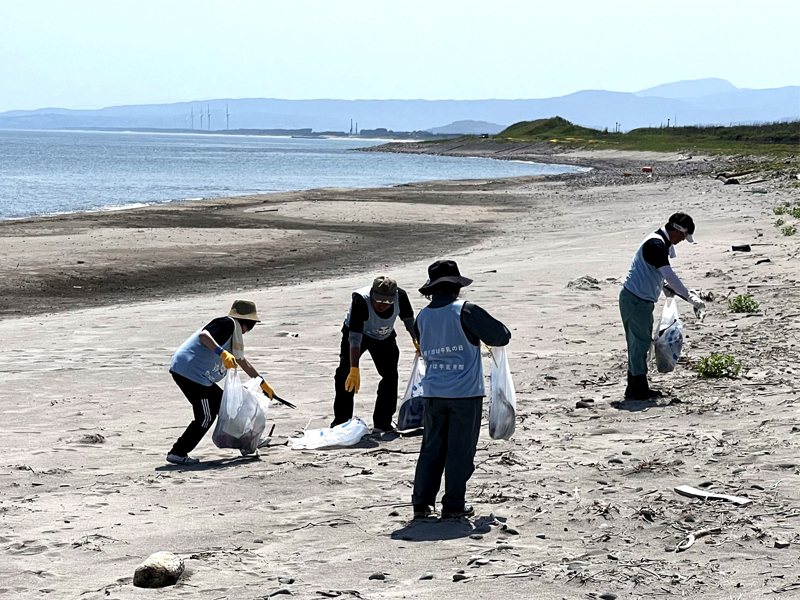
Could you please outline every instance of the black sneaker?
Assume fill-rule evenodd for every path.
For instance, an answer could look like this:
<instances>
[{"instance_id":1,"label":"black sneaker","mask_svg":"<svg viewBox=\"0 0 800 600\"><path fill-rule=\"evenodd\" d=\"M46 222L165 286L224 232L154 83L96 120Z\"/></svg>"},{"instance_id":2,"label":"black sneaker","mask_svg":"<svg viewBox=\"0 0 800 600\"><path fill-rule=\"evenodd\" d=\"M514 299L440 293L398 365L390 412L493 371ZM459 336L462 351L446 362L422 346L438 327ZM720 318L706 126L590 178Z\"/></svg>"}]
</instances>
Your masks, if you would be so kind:
<instances>
[{"instance_id":1,"label":"black sneaker","mask_svg":"<svg viewBox=\"0 0 800 600\"><path fill-rule=\"evenodd\" d=\"M463 508L459 510L455 510L449 507L445 507L443 504L442 513L442 519L448 519L466 517L474 515L474 508L469 504L464 504Z\"/></svg>"},{"instance_id":2,"label":"black sneaker","mask_svg":"<svg viewBox=\"0 0 800 600\"><path fill-rule=\"evenodd\" d=\"M414 515L414 519L419 519L428 518L435 515L435 510L429 505L425 504L413 505Z\"/></svg>"}]
</instances>

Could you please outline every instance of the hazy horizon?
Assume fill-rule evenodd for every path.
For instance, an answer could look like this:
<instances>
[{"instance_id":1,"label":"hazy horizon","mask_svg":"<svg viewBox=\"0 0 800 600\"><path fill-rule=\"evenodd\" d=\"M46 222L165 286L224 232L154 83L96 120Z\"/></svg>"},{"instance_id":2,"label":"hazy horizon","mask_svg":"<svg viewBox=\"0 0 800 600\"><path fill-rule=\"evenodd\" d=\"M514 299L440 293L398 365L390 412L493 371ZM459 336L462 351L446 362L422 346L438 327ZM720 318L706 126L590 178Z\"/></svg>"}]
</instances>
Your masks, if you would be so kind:
<instances>
[{"instance_id":1,"label":"hazy horizon","mask_svg":"<svg viewBox=\"0 0 800 600\"><path fill-rule=\"evenodd\" d=\"M800 18L800 2L772 0L759 4L758 15L770 28L753 29L750 19L719 19L738 11L736 3L711 0L700 5L684 0L647 6L628 0L600 4L575 0L558 3L496 1L383 2L379 7L365 0L331 3L303 0L291 3L241 1L234 3L204 0L162 2L119 0L113 3L90 0L64 2L33 0L22 3L0 2L0 112L46 108L95 109L112 106L190 102L225 98L429 100L538 99L558 97L588 89L633 93L670 82L711 78L722 78L743 89L777 88L800 84L800 56L794 30Z\"/></svg>"}]
</instances>

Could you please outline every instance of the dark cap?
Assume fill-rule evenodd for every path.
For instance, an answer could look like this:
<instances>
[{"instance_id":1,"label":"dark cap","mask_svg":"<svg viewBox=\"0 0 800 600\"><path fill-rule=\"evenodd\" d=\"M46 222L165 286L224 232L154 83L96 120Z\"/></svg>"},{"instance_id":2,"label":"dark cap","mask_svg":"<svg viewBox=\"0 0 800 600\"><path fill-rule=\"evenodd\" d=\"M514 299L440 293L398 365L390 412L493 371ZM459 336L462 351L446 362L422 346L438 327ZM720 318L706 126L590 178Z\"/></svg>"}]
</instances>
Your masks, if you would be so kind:
<instances>
[{"instance_id":1,"label":"dark cap","mask_svg":"<svg viewBox=\"0 0 800 600\"><path fill-rule=\"evenodd\" d=\"M424 295L429 294L432 289L436 284L444 282L454 283L463 287L471 284L474 280L461 276L456 262L451 260L441 260L431 264L428 268L428 280L418 291Z\"/></svg>"},{"instance_id":2,"label":"dark cap","mask_svg":"<svg viewBox=\"0 0 800 600\"><path fill-rule=\"evenodd\" d=\"M684 234L687 242L694 243L693 234L695 230L695 225L693 219L687 214L680 212L673 214L669 219L667 225L676 230Z\"/></svg>"},{"instance_id":3,"label":"dark cap","mask_svg":"<svg viewBox=\"0 0 800 600\"><path fill-rule=\"evenodd\" d=\"M373 300L380 303L390 304L394 303L398 288L397 283L395 280L386 276L380 276L375 278L371 289Z\"/></svg>"}]
</instances>

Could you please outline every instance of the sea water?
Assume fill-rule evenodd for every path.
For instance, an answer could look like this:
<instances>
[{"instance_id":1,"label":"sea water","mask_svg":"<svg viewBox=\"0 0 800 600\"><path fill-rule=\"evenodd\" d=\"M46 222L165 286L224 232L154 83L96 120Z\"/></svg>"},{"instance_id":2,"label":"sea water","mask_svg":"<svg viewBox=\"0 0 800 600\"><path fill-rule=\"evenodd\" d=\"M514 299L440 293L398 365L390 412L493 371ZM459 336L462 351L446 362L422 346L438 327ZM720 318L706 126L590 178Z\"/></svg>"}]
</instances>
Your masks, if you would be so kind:
<instances>
[{"instance_id":1,"label":"sea water","mask_svg":"<svg viewBox=\"0 0 800 600\"><path fill-rule=\"evenodd\" d=\"M421 181L494 178L579 171L577 167L485 159L403 154L353 152L352 150L383 143L377 140L345 139L322 139L196 134L171 134L123 132L28 131L0 130L0 219L128 207L192 199L309 189L324 187L378 187Z\"/></svg>"}]
</instances>

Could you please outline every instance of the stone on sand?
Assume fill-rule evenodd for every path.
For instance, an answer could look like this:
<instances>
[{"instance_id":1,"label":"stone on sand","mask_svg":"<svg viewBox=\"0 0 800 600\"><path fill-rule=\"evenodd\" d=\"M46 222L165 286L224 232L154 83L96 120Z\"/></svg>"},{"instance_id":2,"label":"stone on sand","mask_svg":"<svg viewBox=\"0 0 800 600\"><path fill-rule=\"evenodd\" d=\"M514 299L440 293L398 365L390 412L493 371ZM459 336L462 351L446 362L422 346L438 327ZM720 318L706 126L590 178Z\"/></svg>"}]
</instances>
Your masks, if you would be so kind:
<instances>
[{"instance_id":1,"label":"stone on sand","mask_svg":"<svg viewBox=\"0 0 800 600\"><path fill-rule=\"evenodd\" d=\"M175 584L180 578L185 568L183 559L170 552L158 552L151 555L137 567L134 574L133 583L135 587L152 588L164 587Z\"/></svg>"}]
</instances>

